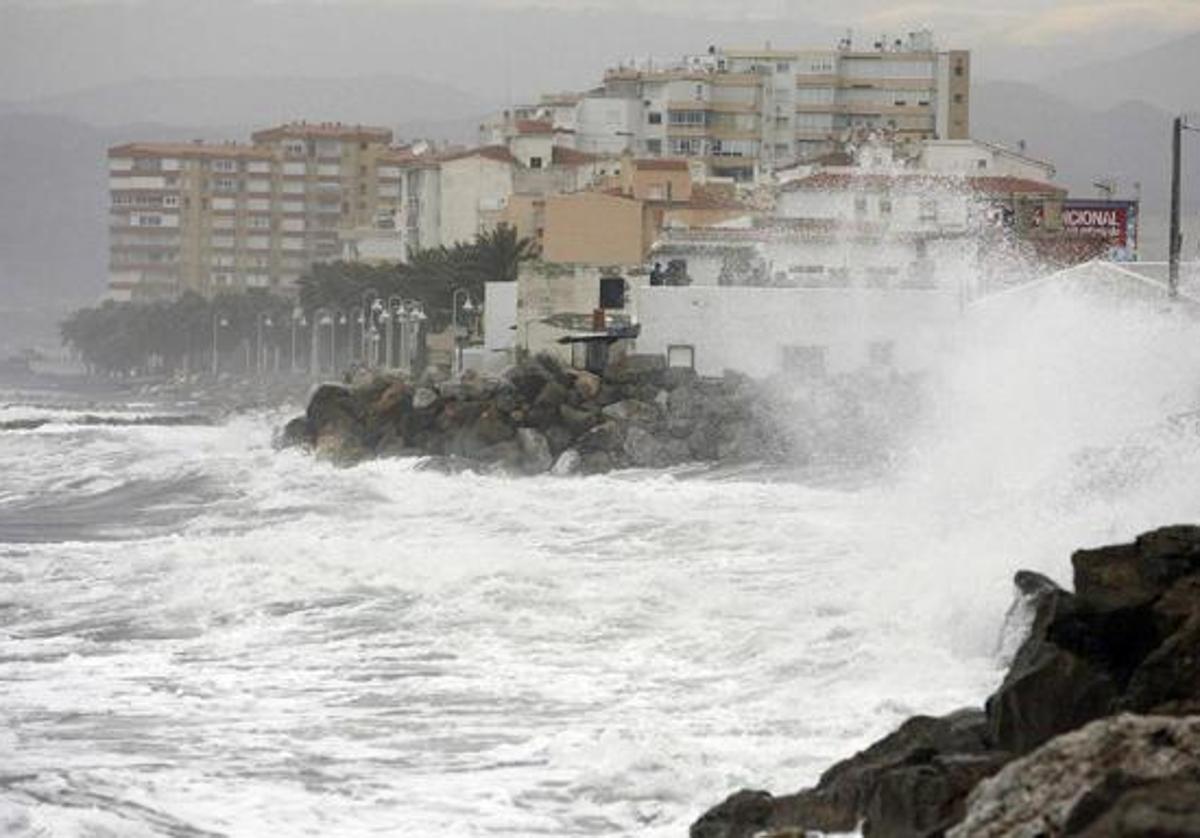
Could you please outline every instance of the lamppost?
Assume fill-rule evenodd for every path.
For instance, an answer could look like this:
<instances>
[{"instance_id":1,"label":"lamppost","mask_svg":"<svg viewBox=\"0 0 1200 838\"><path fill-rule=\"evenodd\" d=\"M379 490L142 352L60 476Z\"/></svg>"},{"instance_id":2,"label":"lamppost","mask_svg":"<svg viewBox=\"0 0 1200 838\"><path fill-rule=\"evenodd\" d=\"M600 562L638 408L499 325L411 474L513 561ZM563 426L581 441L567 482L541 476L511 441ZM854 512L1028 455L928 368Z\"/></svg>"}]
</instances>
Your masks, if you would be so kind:
<instances>
[{"instance_id":1,"label":"lamppost","mask_svg":"<svg viewBox=\"0 0 1200 838\"><path fill-rule=\"evenodd\" d=\"M265 312L259 312L256 316L256 371L261 377L265 368L265 361L263 349L263 330L264 326L270 328L274 325L269 313Z\"/></svg>"},{"instance_id":2,"label":"lamppost","mask_svg":"<svg viewBox=\"0 0 1200 838\"><path fill-rule=\"evenodd\" d=\"M457 288L452 291L452 325L453 347L451 374L456 375L462 372L462 348L458 330L458 307L457 300L460 293L464 296L463 311L470 312L475 309L467 289L463 288Z\"/></svg>"},{"instance_id":3,"label":"lamppost","mask_svg":"<svg viewBox=\"0 0 1200 838\"><path fill-rule=\"evenodd\" d=\"M420 323L427 319L422 302L414 299L402 300L398 313L400 317L401 328L400 339L400 366L410 373L416 344L416 338L419 333Z\"/></svg>"},{"instance_id":4,"label":"lamppost","mask_svg":"<svg viewBox=\"0 0 1200 838\"><path fill-rule=\"evenodd\" d=\"M293 309L291 320L291 371L293 375L297 373L297 328L307 326L307 320L302 310L298 307Z\"/></svg>"},{"instance_id":5,"label":"lamppost","mask_svg":"<svg viewBox=\"0 0 1200 838\"><path fill-rule=\"evenodd\" d=\"M1176 299L1178 295L1180 254L1182 247L1182 233L1180 227L1181 197L1181 156L1182 134L1183 130L1200 131L1200 125L1189 124L1187 115L1180 115L1175 118L1173 123L1170 221L1168 249L1168 292L1171 299Z\"/></svg>"},{"instance_id":6,"label":"lamppost","mask_svg":"<svg viewBox=\"0 0 1200 838\"><path fill-rule=\"evenodd\" d=\"M360 327L360 361L369 366L367 350L368 346L367 331L369 326L374 325L370 322L373 308L372 301L378 299L378 293L372 288L368 288L361 293L359 310L356 316L356 321Z\"/></svg>"},{"instance_id":7,"label":"lamppost","mask_svg":"<svg viewBox=\"0 0 1200 838\"><path fill-rule=\"evenodd\" d=\"M219 370L218 339L219 328L229 327L229 320L222 314L218 312L213 314L212 335L212 376L217 377Z\"/></svg>"},{"instance_id":8,"label":"lamppost","mask_svg":"<svg viewBox=\"0 0 1200 838\"><path fill-rule=\"evenodd\" d=\"M393 348L393 337L396 325L400 320L400 313L403 308L403 299L397 295L393 295L388 298L386 308L382 304L382 300L376 300L380 323L385 324L386 332L384 366L390 370L393 366L394 353Z\"/></svg>"},{"instance_id":9,"label":"lamppost","mask_svg":"<svg viewBox=\"0 0 1200 838\"><path fill-rule=\"evenodd\" d=\"M347 319L344 311L337 308L321 307L314 312L312 331L311 360L310 366L312 374L318 374L320 370L319 350L320 332L321 327L330 326L330 349L331 373L336 373L336 330L338 325L347 325Z\"/></svg>"}]
</instances>

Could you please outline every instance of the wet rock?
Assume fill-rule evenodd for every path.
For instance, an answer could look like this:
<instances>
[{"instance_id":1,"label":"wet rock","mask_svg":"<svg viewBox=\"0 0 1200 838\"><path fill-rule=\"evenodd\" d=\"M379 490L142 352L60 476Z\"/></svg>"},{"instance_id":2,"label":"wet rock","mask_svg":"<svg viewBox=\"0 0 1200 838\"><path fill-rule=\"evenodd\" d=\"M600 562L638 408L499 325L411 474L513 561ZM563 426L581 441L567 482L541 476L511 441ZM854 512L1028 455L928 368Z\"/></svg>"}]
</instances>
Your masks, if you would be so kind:
<instances>
[{"instance_id":1,"label":"wet rock","mask_svg":"<svg viewBox=\"0 0 1200 838\"><path fill-rule=\"evenodd\" d=\"M531 474L537 474L547 471L554 463L549 444L545 436L537 430L530 428L520 428L517 432L517 441L522 453L522 465L525 472Z\"/></svg>"},{"instance_id":2,"label":"wet rock","mask_svg":"<svg viewBox=\"0 0 1200 838\"><path fill-rule=\"evenodd\" d=\"M992 778L982 781L968 797L966 818L947 834L952 838L988 838L1065 834L1069 822L1076 834L1099 823L1123 794L1105 793L1105 788L1130 788L1134 781L1195 781L1200 763L1200 717L1179 718L1122 714L1093 722L1082 729L1055 738L1034 752L1005 766ZM1175 835L1171 832L1134 831L1136 835ZM1105 797L1114 798L1110 804L1103 803Z\"/></svg>"},{"instance_id":3,"label":"wet rock","mask_svg":"<svg viewBox=\"0 0 1200 838\"><path fill-rule=\"evenodd\" d=\"M690 827L689 838L750 838L769 826L775 803L770 794L762 791L743 790L734 794L707 812Z\"/></svg>"},{"instance_id":4,"label":"wet rock","mask_svg":"<svg viewBox=\"0 0 1200 838\"><path fill-rule=\"evenodd\" d=\"M566 476L575 474L581 471L582 467L582 458L579 452L574 449L566 449L556 459L551 469L551 473L557 476Z\"/></svg>"},{"instance_id":5,"label":"wet rock","mask_svg":"<svg viewBox=\"0 0 1200 838\"><path fill-rule=\"evenodd\" d=\"M625 436L623 447L624 452L631 465L644 468L662 467L668 463L668 458L661 443L656 436L641 427L636 426L629 429Z\"/></svg>"},{"instance_id":6,"label":"wet rock","mask_svg":"<svg viewBox=\"0 0 1200 838\"><path fill-rule=\"evenodd\" d=\"M1200 572L1200 526L1176 525L1155 530L1139 536L1134 543L1078 551L1071 557L1075 575L1074 584L1076 595L1087 607L1099 610L1111 610L1141 606L1148 603L1168 589L1177 579Z\"/></svg>"},{"instance_id":7,"label":"wet rock","mask_svg":"<svg viewBox=\"0 0 1200 838\"><path fill-rule=\"evenodd\" d=\"M614 468L616 464L610 454L605 451L590 451L581 454L580 471L584 474L601 474L609 472Z\"/></svg>"},{"instance_id":8,"label":"wet rock","mask_svg":"<svg viewBox=\"0 0 1200 838\"><path fill-rule=\"evenodd\" d=\"M277 447L284 448L302 446L306 447L312 444L313 438L310 432L307 417L296 417L288 422L284 427L276 442Z\"/></svg>"},{"instance_id":9,"label":"wet rock","mask_svg":"<svg viewBox=\"0 0 1200 838\"><path fill-rule=\"evenodd\" d=\"M516 430L495 406L490 406L483 409L475 423L474 430L479 439L486 445L492 445L512 439L516 436Z\"/></svg>"},{"instance_id":10,"label":"wet rock","mask_svg":"<svg viewBox=\"0 0 1200 838\"><path fill-rule=\"evenodd\" d=\"M602 384L602 379L598 376L592 373L580 370L573 371L573 387L580 396L586 401L594 401L598 396L600 392Z\"/></svg>"},{"instance_id":11,"label":"wet rock","mask_svg":"<svg viewBox=\"0 0 1200 838\"><path fill-rule=\"evenodd\" d=\"M1196 712L1195 707L1200 704L1200 614L1196 614L1181 626L1147 656L1134 671L1121 700L1121 708L1138 712L1174 712L1183 707L1191 708L1189 712Z\"/></svg>"},{"instance_id":12,"label":"wet rock","mask_svg":"<svg viewBox=\"0 0 1200 838\"><path fill-rule=\"evenodd\" d=\"M583 454L598 452L611 453L622 450L623 440L623 434L621 428L616 422L606 421L592 428L580 437L576 446Z\"/></svg>"},{"instance_id":13,"label":"wet rock","mask_svg":"<svg viewBox=\"0 0 1200 838\"><path fill-rule=\"evenodd\" d=\"M413 396L413 407L417 410L425 410L431 408L437 403L439 398L437 393L434 389L423 387L416 390Z\"/></svg>"},{"instance_id":14,"label":"wet rock","mask_svg":"<svg viewBox=\"0 0 1200 838\"><path fill-rule=\"evenodd\" d=\"M648 426L654 426L661 420L660 410L654 404L631 399L627 399L604 407L601 412L607 418L619 421Z\"/></svg>"},{"instance_id":15,"label":"wet rock","mask_svg":"<svg viewBox=\"0 0 1200 838\"><path fill-rule=\"evenodd\" d=\"M574 435L578 436L585 433L601 421L601 415L596 411L577 408L570 405L564 404L559 407L559 417L564 427Z\"/></svg>"},{"instance_id":16,"label":"wet rock","mask_svg":"<svg viewBox=\"0 0 1200 838\"><path fill-rule=\"evenodd\" d=\"M1012 758L1006 752L986 752L978 754L935 754L926 752L914 754L912 763L897 767L882 774L867 805L863 833L866 838L916 838L941 833L961 820L965 813L966 800L969 793L981 780L994 774Z\"/></svg>"},{"instance_id":17,"label":"wet rock","mask_svg":"<svg viewBox=\"0 0 1200 838\"><path fill-rule=\"evenodd\" d=\"M1200 781L1195 777L1182 776L1146 781L1129 777L1122 772L1108 775L1099 787L1088 792L1073 808L1067 818L1063 834L1080 838L1200 838Z\"/></svg>"}]
</instances>

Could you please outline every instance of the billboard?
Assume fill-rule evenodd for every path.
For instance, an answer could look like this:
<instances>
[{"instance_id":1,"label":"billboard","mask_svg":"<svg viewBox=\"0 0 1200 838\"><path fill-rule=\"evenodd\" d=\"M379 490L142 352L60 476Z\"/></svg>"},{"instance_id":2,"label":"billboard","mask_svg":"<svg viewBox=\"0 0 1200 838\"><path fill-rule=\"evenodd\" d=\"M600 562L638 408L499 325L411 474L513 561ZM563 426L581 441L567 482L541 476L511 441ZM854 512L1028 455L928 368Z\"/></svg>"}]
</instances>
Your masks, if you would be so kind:
<instances>
[{"instance_id":1,"label":"billboard","mask_svg":"<svg viewBox=\"0 0 1200 838\"><path fill-rule=\"evenodd\" d=\"M1062 202L1061 220L1063 231L1074 235L1103 237L1109 246L1108 258L1114 261L1131 261L1136 260L1138 207L1137 201L1119 200L1085 200L1069 199Z\"/></svg>"}]
</instances>

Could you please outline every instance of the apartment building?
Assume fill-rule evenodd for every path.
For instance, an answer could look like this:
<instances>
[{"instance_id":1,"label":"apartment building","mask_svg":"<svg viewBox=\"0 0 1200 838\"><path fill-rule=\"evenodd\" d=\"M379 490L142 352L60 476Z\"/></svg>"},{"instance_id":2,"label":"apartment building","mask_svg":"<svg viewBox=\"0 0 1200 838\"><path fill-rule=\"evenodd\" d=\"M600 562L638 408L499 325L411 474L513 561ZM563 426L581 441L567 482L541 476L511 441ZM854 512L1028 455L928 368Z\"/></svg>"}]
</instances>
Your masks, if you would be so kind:
<instances>
[{"instance_id":1,"label":"apartment building","mask_svg":"<svg viewBox=\"0 0 1200 838\"><path fill-rule=\"evenodd\" d=\"M929 139L966 139L969 135L970 57L967 51L940 51L929 31L918 31L897 39L882 38L865 48L846 37L834 49L729 49L711 46L706 53L668 62L631 62L607 70L601 85L573 100L561 94L543 98L539 104L517 107L482 127L492 136L517 119L546 119L568 134L576 150L701 159L713 174L750 180L761 168L772 170L816 159L863 135L882 135L899 144Z\"/></svg>"},{"instance_id":2,"label":"apartment building","mask_svg":"<svg viewBox=\"0 0 1200 838\"><path fill-rule=\"evenodd\" d=\"M428 188L422 184L421 167L406 167L404 153L391 147L392 134L388 129L368 126L298 122L254 132L251 144L159 143L133 142L108 149L110 193L110 295L119 299L167 297L188 290L211 294L223 288L289 288L315 262L335 259L343 254L343 237L364 230L407 229L409 210L417 221L427 214Z\"/></svg>"}]
</instances>

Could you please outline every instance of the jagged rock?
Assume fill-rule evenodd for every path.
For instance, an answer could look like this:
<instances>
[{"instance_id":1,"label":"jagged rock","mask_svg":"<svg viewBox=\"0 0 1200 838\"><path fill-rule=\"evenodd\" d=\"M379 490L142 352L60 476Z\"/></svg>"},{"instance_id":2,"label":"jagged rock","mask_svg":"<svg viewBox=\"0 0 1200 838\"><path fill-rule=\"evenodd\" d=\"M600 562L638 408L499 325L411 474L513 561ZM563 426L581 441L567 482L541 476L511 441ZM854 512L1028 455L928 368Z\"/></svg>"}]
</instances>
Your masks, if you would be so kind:
<instances>
[{"instance_id":1,"label":"jagged rock","mask_svg":"<svg viewBox=\"0 0 1200 838\"><path fill-rule=\"evenodd\" d=\"M600 422L601 418L599 412L581 409L565 404L559 407L559 416L564 426L573 434L577 436L586 432Z\"/></svg>"},{"instance_id":2,"label":"jagged rock","mask_svg":"<svg viewBox=\"0 0 1200 838\"><path fill-rule=\"evenodd\" d=\"M769 826L775 803L770 794L762 791L743 790L734 794L707 812L690 827L689 838L749 838Z\"/></svg>"},{"instance_id":3,"label":"jagged rock","mask_svg":"<svg viewBox=\"0 0 1200 838\"><path fill-rule=\"evenodd\" d=\"M1164 592L1179 578L1200 572L1200 526L1178 525L1158 529L1139 536L1134 543L1077 551L1072 557L1076 597L1088 607L1100 610L1112 610L1145 605Z\"/></svg>"},{"instance_id":4,"label":"jagged rock","mask_svg":"<svg viewBox=\"0 0 1200 838\"><path fill-rule=\"evenodd\" d=\"M439 397L435 390L427 387L423 387L416 390L413 396L413 407L417 410L425 410L434 406L437 402Z\"/></svg>"},{"instance_id":5,"label":"jagged rock","mask_svg":"<svg viewBox=\"0 0 1200 838\"><path fill-rule=\"evenodd\" d=\"M288 422L284 427L276 442L277 447L282 448L311 445L313 441L309 428L307 417L296 417Z\"/></svg>"},{"instance_id":6,"label":"jagged rock","mask_svg":"<svg viewBox=\"0 0 1200 838\"><path fill-rule=\"evenodd\" d=\"M620 427L616 422L606 421L592 428L580 437L576 446L584 455L596 451L610 453L621 450L623 441L623 435Z\"/></svg>"},{"instance_id":7,"label":"jagged rock","mask_svg":"<svg viewBox=\"0 0 1200 838\"><path fill-rule=\"evenodd\" d=\"M668 461L668 457L657 437L642 427L634 426L629 429L625 436L623 449L628 460L633 466L647 468L665 466Z\"/></svg>"},{"instance_id":8,"label":"jagged rock","mask_svg":"<svg viewBox=\"0 0 1200 838\"><path fill-rule=\"evenodd\" d=\"M1010 760L1012 755L1005 752L985 752L980 754L915 754L912 763L885 772L881 775L866 809L863 830L864 838L918 838L939 833L963 819L967 795L981 780L994 774Z\"/></svg>"},{"instance_id":9,"label":"jagged rock","mask_svg":"<svg viewBox=\"0 0 1200 838\"><path fill-rule=\"evenodd\" d=\"M547 428L544 432L552 454L556 457L563 451L572 445L576 435L560 425L554 424Z\"/></svg>"},{"instance_id":10,"label":"jagged rock","mask_svg":"<svg viewBox=\"0 0 1200 838\"><path fill-rule=\"evenodd\" d=\"M607 418L619 421L648 426L656 425L661 420L661 414L656 406L649 403L631 399L627 399L604 407L601 412Z\"/></svg>"},{"instance_id":11,"label":"jagged rock","mask_svg":"<svg viewBox=\"0 0 1200 838\"><path fill-rule=\"evenodd\" d=\"M597 450L584 453L582 453L581 458L580 469L583 474L602 474L610 471L616 466L611 456L607 451Z\"/></svg>"},{"instance_id":12,"label":"jagged rock","mask_svg":"<svg viewBox=\"0 0 1200 838\"><path fill-rule=\"evenodd\" d=\"M545 472L553 465L554 461L548 442L543 434L533 428L519 428L517 432L517 442L521 448L523 468L527 473L534 474Z\"/></svg>"},{"instance_id":13,"label":"jagged rock","mask_svg":"<svg viewBox=\"0 0 1200 838\"><path fill-rule=\"evenodd\" d=\"M566 449L556 459L551 469L551 473L557 476L566 476L578 473L582 467L582 458L579 452L574 449Z\"/></svg>"},{"instance_id":14,"label":"jagged rock","mask_svg":"<svg viewBox=\"0 0 1200 838\"><path fill-rule=\"evenodd\" d=\"M380 420L399 421L406 412L412 408L412 393L409 387L403 381L393 380L379 394L375 399L371 401L369 411L372 416Z\"/></svg>"},{"instance_id":15,"label":"jagged rock","mask_svg":"<svg viewBox=\"0 0 1200 838\"><path fill-rule=\"evenodd\" d=\"M505 418L503 414L492 405L483 409L475 423L474 430L479 439L486 445L491 445L513 439L516 435L516 430Z\"/></svg>"},{"instance_id":16,"label":"jagged rock","mask_svg":"<svg viewBox=\"0 0 1200 838\"><path fill-rule=\"evenodd\" d=\"M966 709L940 717L918 716L906 720L897 730L850 758L836 764L822 775L816 787L776 798L758 791L757 813L769 802L771 810L752 824L757 828L792 828L834 832L851 832L866 815L885 777L899 771L885 796L875 801L877 817L882 818L879 835L903 834L887 832L906 820L932 819L935 812L948 818L968 789L967 781L999 766L1003 757L990 752L986 736L987 719L981 710ZM728 807L737 795L705 814L693 827L693 834L729 835L752 834L734 831L697 833L696 828L707 823L707 829L722 823L740 828L743 820L730 820L730 814L741 809ZM900 805L891 797L905 786L919 787L930 796L923 801ZM928 772L914 774L908 770L915 766L934 766L934 759L945 757L932 771L941 773L937 780Z\"/></svg>"},{"instance_id":17,"label":"jagged rock","mask_svg":"<svg viewBox=\"0 0 1200 838\"><path fill-rule=\"evenodd\" d=\"M600 392L602 384L602 379L598 376L592 373L580 370L573 371L573 387L584 400L591 401L596 399Z\"/></svg>"},{"instance_id":18,"label":"jagged rock","mask_svg":"<svg viewBox=\"0 0 1200 838\"><path fill-rule=\"evenodd\" d=\"M1200 838L1200 781L1194 777L1175 777L1158 780L1143 781L1118 773L1107 776L1101 785L1085 794L1068 815L1063 834L1080 838Z\"/></svg>"},{"instance_id":19,"label":"jagged rock","mask_svg":"<svg viewBox=\"0 0 1200 838\"><path fill-rule=\"evenodd\" d=\"M519 473L524 452L521 447L514 439L489 446L479 452L478 457L482 462L493 464L510 473Z\"/></svg>"},{"instance_id":20,"label":"jagged rock","mask_svg":"<svg viewBox=\"0 0 1200 838\"><path fill-rule=\"evenodd\" d=\"M966 818L948 833L949 838L1008 838L1018 836L1064 835L1069 821L1075 830L1091 828L1104 816L1105 807L1097 804L1097 794L1118 775L1117 787L1130 787L1133 781L1197 780L1200 763L1200 717L1176 718L1125 714L1096 721L1079 730L1057 737L1029 755L1008 764L994 776L981 782L968 797ZM1128 833L1145 836L1177 834L1147 830Z\"/></svg>"},{"instance_id":21,"label":"jagged rock","mask_svg":"<svg viewBox=\"0 0 1200 838\"><path fill-rule=\"evenodd\" d=\"M1200 614L1196 614L1180 627L1146 657L1133 673L1120 702L1122 708L1139 712L1173 712L1176 706L1194 708L1200 704Z\"/></svg>"}]
</instances>

